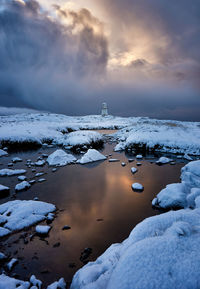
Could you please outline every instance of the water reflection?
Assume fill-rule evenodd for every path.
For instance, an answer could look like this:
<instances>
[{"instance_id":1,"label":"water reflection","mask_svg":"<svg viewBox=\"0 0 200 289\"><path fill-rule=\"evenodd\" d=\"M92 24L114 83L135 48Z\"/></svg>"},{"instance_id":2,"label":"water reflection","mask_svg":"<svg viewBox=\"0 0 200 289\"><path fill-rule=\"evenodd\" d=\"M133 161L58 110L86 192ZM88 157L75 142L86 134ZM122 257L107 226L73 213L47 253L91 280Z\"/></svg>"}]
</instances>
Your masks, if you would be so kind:
<instances>
[{"instance_id":1,"label":"water reflection","mask_svg":"<svg viewBox=\"0 0 200 289\"><path fill-rule=\"evenodd\" d=\"M70 282L73 275L83 264L79 259L82 251L85 247L90 247L93 249L90 260L94 260L108 248L112 243L119 242L125 239L136 224L145 218L155 214L151 207L151 200L166 184L179 181L180 171L182 164L159 166L153 164L146 160L141 161L142 165L134 176L131 172L131 167L136 165L136 161L128 163L127 157L124 153L113 153L113 146L108 144L104 148L103 154L108 154L112 153L114 157L120 159L120 162L114 163L110 163L106 161L84 166L78 165L72 165L61 168L60 167L56 173L52 173L51 168L45 167L36 171L44 170L47 174L45 176L47 181L43 183L33 185L30 190L16 194L18 199L31 199L37 196L40 200L54 203L59 210L57 216L52 225L53 227L47 240L48 244L36 237L25 246L21 238L18 243L12 243L19 238L20 233L14 235L1 242L1 249L5 252L11 252L12 257L15 251L15 257L22 257L22 259L13 271L18 274L22 278L28 278L31 272L47 284L62 276ZM138 182L144 185L144 189L143 193L137 193L132 191L131 186L132 182ZM13 188L17 182L17 177L3 178L0 180ZM35 152L17 155L24 158L36 159L38 154ZM27 174L29 180L35 175L30 168ZM63 231L62 228L65 224L71 226L70 230ZM56 242L60 242L60 246L55 248L52 247ZM16 167L24 167L24 163L13 165ZM76 268L70 268L69 263L75 263ZM127 163L125 167L120 166L122 161ZM32 227L28 232L35 231ZM48 270L51 273L41 273ZM1 203L9 199L1 200ZM104 219L98 222L97 219Z\"/></svg>"}]
</instances>

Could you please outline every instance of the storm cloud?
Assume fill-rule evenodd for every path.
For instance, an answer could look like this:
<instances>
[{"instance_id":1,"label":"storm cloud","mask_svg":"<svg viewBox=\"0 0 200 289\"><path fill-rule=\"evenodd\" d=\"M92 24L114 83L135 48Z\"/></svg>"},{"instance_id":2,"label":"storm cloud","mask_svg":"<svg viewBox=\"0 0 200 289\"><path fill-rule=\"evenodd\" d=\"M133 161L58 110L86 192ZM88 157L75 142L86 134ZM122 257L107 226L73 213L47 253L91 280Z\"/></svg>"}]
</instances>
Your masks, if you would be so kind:
<instances>
[{"instance_id":1,"label":"storm cloud","mask_svg":"<svg viewBox=\"0 0 200 289\"><path fill-rule=\"evenodd\" d=\"M198 12L200 8L200 0L195 0L190 3L186 0L178 0L173 3L166 0L123 0L89 0L85 1L77 0L81 8L75 10L65 6L68 1L51 1L52 6L43 8L44 0L37 2L33 0L8 0L0 4L0 105L17 106L26 106L74 115L94 113L98 113L101 102L106 101L110 108L110 113L121 115L139 115L163 118L169 118L191 120L200 120L200 87L199 83L200 71L200 17Z\"/></svg>"}]
</instances>

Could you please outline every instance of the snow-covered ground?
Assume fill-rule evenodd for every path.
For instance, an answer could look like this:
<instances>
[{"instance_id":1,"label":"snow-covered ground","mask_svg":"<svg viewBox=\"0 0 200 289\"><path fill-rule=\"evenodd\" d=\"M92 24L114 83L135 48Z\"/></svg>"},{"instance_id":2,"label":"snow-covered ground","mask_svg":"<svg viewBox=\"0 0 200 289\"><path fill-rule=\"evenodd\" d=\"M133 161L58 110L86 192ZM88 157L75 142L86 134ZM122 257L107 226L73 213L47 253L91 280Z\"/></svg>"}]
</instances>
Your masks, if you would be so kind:
<instances>
[{"instance_id":1,"label":"snow-covered ground","mask_svg":"<svg viewBox=\"0 0 200 289\"><path fill-rule=\"evenodd\" d=\"M50 213L56 210L56 207L53 205L48 203L36 201L26 201L16 200L14 201L10 201L0 205L0 237L2 237L10 234L17 231L21 230L46 219L46 216Z\"/></svg>"},{"instance_id":2,"label":"snow-covered ground","mask_svg":"<svg viewBox=\"0 0 200 289\"><path fill-rule=\"evenodd\" d=\"M146 118L136 119L134 125L130 125L130 126L120 130L116 133L113 136L117 139L118 143L115 148L116 151L127 149L137 149L151 151L168 152L177 154L178 153L196 155L200 155L200 123L191 122L187 122L160 120Z\"/></svg>"},{"instance_id":3,"label":"snow-covered ground","mask_svg":"<svg viewBox=\"0 0 200 289\"><path fill-rule=\"evenodd\" d=\"M143 149L156 150L162 152L181 153L185 154L200 155L200 123L196 122L186 122L163 120L159 120L142 117L129 117L125 118L112 116L102 117L99 115L94 115L78 117L74 117L57 114L45 113L24 113L14 115L0 116L0 141L3 146L12 143L34 143L36 146L46 142L52 142L57 145L70 146L89 145L96 142L102 141L103 137L94 132L84 132L79 130L104 129L119 129L119 131L112 136L118 141L115 150L133 149L137 146ZM71 133L71 131L76 131Z\"/></svg>"},{"instance_id":4,"label":"snow-covered ground","mask_svg":"<svg viewBox=\"0 0 200 289\"><path fill-rule=\"evenodd\" d=\"M71 289L151 289L163 289L176 288L187 289L189 288L198 289L200 282L200 245L199 241L200 235L200 161L195 161L186 165L182 170L181 178L182 182L180 186L184 185L186 193L181 195L183 202L188 204L188 208L176 211L172 211L146 219L134 228L127 239L119 244L114 244L107 249L95 262L90 262L77 272L74 277L71 285ZM170 200L170 194L179 200L180 196L175 194L178 189L175 185L172 190L166 190L165 200ZM187 202L185 200L187 195Z\"/></svg>"}]
</instances>

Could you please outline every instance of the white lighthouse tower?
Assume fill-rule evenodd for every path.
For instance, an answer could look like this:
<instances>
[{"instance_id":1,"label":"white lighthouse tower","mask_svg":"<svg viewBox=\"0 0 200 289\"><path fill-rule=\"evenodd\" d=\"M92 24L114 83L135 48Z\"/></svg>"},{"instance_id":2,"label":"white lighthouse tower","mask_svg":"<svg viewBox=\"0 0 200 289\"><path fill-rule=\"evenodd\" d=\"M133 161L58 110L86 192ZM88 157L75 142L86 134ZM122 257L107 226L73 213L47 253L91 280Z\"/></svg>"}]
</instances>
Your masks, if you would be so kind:
<instances>
[{"instance_id":1,"label":"white lighthouse tower","mask_svg":"<svg viewBox=\"0 0 200 289\"><path fill-rule=\"evenodd\" d=\"M107 103L103 102L105 103L102 103L101 116L103 117L108 116L108 110Z\"/></svg>"}]
</instances>

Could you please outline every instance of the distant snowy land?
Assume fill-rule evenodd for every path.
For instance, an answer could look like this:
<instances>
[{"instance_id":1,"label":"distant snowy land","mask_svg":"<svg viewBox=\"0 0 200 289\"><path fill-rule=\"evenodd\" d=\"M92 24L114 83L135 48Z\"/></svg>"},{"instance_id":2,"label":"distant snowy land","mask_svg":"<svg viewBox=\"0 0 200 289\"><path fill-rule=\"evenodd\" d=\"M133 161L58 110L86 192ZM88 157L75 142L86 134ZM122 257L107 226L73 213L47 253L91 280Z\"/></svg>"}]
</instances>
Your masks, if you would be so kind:
<instances>
[{"instance_id":1,"label":"distant snowy land","mask_svg":"<svg viewBox=\"0 0 200 289\"><path fill-rule=\"evenodd\" d=\"M113 139L117 142L115 149L116 151L125 150L152 152L157 151L165 153L168 152L178 154L200 155L200 122L184 122L168 120L158 120L145 117L130 117L126 118L113 116L102 117L99 115L94 115L78 117L74 117L57 114L45 113L39 113L24 113L4 116L0 116L0 140L1 146L18 146L23 145L24 147L29 146L40 146L45 143L57 145L69 148L87 146L87 148L95 148L94 143L97 146L103 142L103 136L97 132L89 131L89 130L112 129L117 129L118 131L112 135ZM87 132L83 130L88 130Z\"/></svg>"}]
</instances>

